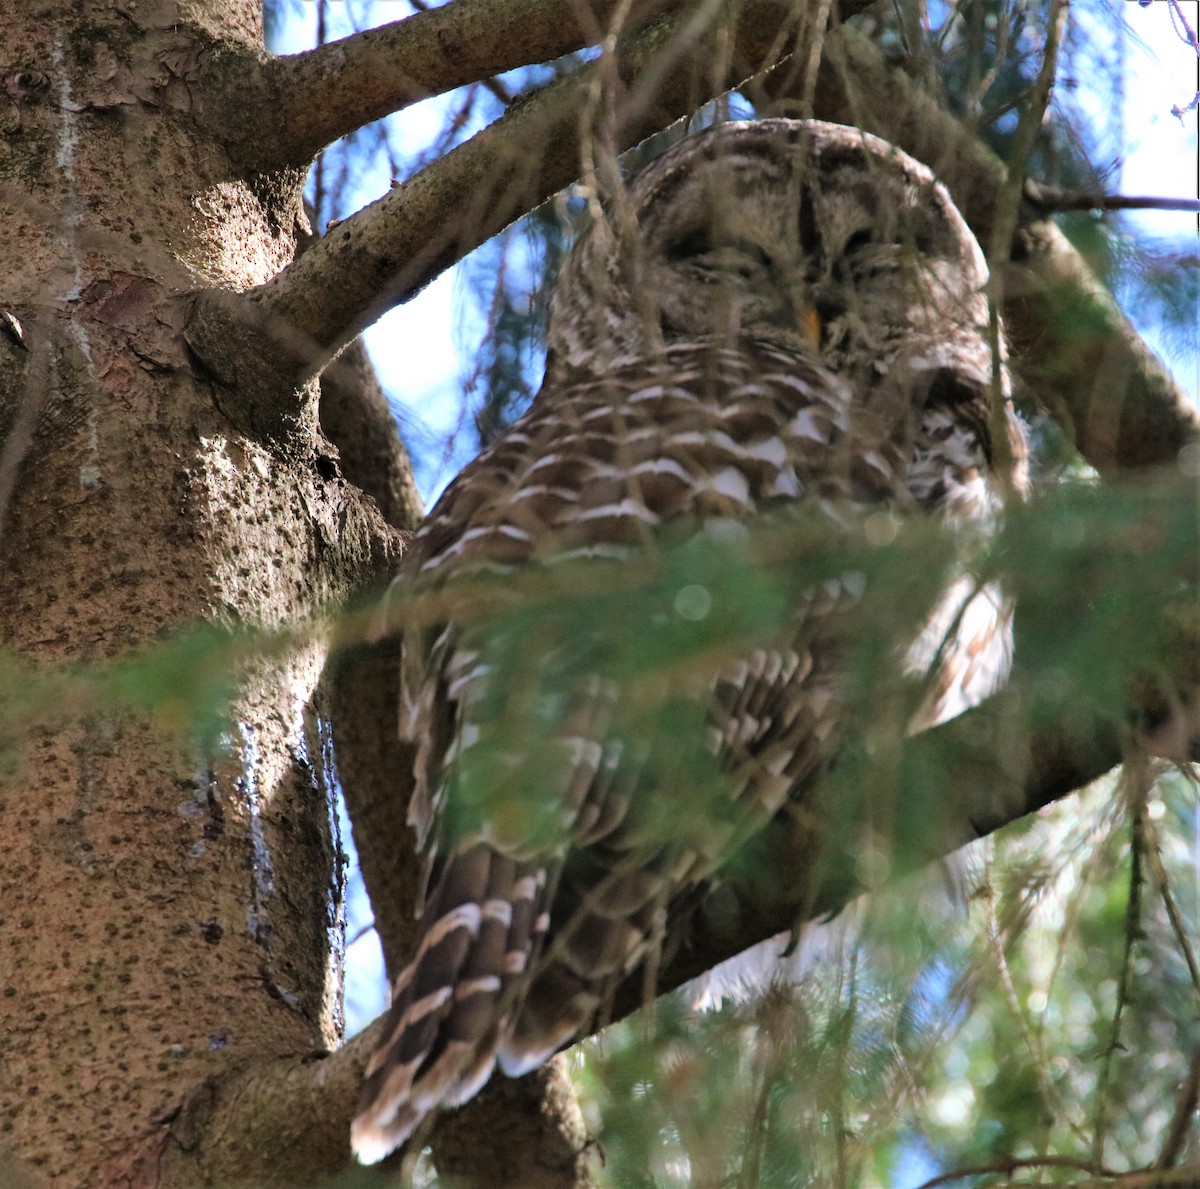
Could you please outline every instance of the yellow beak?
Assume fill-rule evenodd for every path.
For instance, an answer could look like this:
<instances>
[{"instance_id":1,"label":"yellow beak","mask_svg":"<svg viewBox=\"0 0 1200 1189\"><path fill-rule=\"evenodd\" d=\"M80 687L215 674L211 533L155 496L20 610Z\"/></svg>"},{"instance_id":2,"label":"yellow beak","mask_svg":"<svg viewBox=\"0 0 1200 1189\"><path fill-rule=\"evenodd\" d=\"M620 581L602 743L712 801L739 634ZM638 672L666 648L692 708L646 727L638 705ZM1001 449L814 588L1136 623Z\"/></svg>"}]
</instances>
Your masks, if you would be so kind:
<instances>
[{"instance_id":1,"label":"yellow beak","mask_svg":"<svg viewBox=\"0 0 1200 1189\"><path fill-rule=\"evenodd\" d=\"M803 336L814 346L819 347L821 342L822 328L821 319L815 308L807 303L804 303L799 314L799 328Z\"/></svg>"}]
</instances>

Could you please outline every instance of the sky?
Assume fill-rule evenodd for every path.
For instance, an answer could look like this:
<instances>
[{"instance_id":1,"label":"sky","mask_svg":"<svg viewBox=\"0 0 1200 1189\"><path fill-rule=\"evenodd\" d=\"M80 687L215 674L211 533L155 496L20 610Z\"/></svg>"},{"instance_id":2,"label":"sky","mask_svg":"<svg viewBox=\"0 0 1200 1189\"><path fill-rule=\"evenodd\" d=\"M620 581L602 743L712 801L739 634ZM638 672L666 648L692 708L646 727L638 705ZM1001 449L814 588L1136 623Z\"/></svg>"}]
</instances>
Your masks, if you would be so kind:
<instances>
[{"instance_id":1,"label":"sky","mask_svg":"<svg viewBox=\"0 0 1200 1189\"><path fill-rule=\"evenodd\" d=\"M443 274L416 298L388 314L365 333L369 349L404 434L417 459L417 479L428 502L470 458L471 432L456 434L462 415L461 386L486 322L469 297L460 266ZM1200 57L1178 37L1178 20L1172 23L1172 7L1180 10L1193 30L1200 29L1200 0L1109 1L1123 16L1128 34L1120 48L1111 22L1113 53L1124 52L1127 71L1122 106L1122 128L1114 159L1120 161L1119 174L1107 179L1113 193L1196 198L1200 192L1200 151L1197 146L1198 113L1194 109L1178 119L1171 107L1185 107L1200 88ZM387 991L378 941L370 927L370 907L357 879L348 896L346 1032L358 1031L386 1006ZM1172 367L1181 386L1200 404L1200 351L1182 352L1161 334L1152 317L1134 303L1126 310L1146 341ZM395 141L407 155L431 144L442 129L447 99L415 106L391 118ZM1200 218L1192 212L1150 212L1129 216L1135 225L1178 251L1200 250ZM298 52L315 44L315 3L296 4L275 51ZM386 165L380 164L363 173L353 207L364 205L387 191L392 179ZM409 5L390 0L373 5L374 25L407 15ZM1073 95L1083 110L1111 100L1087 88L1085 79ZM352 31L344 23L345 3L331 4L332 37ZM349 824L343 820L343 837L349 840Z\"/></svg>"},{"instance_id":2,"label":"sky","mask_svg":"<svg viewBox=\"0 0 1200 1189\"><path fill-rule=\"evenodd\" d=\"M1200 90L1200 56L1178 37L1179 24L1171 9L1177 6L1193 31L1200 30L1200 1L1186 0L1176 6L1165 0L1156 0L1146 5L1123 0L1123 13L1130 35L1126 42L1128 76L1124 96L1124 158L1119 187L1121 193L1195 199L1200 193L1200 154L1197 137L1200 114L1194 109L1179 118L1171 112L1173 107L1185 107ZM1188 212L1142 212L1128 216L1135 225L1183 250L1190 247L1200 252L1200 215ZM1200 353L1194 347L1189 360L1172 348L1149 319L1142 319L1136 306L1127 311L1149 345L1172 367L1181 386L1200 404ZM1195 324L1200 327L1200 310L1196 310Z\"/></svg>"}]
</instances>

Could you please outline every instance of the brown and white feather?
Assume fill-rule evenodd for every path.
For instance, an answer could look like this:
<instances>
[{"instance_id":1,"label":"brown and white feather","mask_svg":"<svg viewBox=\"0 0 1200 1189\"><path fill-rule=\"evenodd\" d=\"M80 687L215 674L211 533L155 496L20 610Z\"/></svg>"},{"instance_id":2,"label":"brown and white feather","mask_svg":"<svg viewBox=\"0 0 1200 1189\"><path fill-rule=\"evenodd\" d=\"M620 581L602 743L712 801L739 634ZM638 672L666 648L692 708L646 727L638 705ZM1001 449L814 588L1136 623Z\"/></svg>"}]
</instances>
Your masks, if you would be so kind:
<instances>
[{"instance_id":1,"label":"brown and white feather","mask_svg":"<svg viewBox=\"0 0 1200 1189\"><path fill-rule=\"evenodd\" d=\"M671 840L647 826L661 783L662 741L622 730L625 691L604 673L576 674L547 736L499 755L485 725L509 691L496 690L486 621L470 613L480 594L578 559L619 570L667 541L781 514L831 518L873 508L986 526L1001 513L1004 481L994 473L988 430L993 399L982 254L943 190L918 163L859 131L812 122L776 120L725 125L683 142L628 184L628 206L637 213L636 246L604 224L588 232L570 255L553 297L547 377L530 410L451 484L418 533L395 581L405 594L436 592L444 621L404 631L401 729L416 746L416 786L409 810L429 866L417 952L395 981L384 1041L370 1063L352 1139L360 1160L378 1159L405 1140L429 1110L467 1101L499 1064L510 1075L532 1068L593 1024L617 985L685 929L689 909L732 845L802 798L835 759L843 736L841 644L853 624L860 575L847 575L805 593L785 632L662 689L695 705L733 811L705 829L680 828ZM998 686L1007 670L1009 608L998 592L955 577L906 657L915 674L936 668L913 730L954 715ZM483 816L450 812L463 772L491 771L499 807Z\"/></svg>"}]
</instances>

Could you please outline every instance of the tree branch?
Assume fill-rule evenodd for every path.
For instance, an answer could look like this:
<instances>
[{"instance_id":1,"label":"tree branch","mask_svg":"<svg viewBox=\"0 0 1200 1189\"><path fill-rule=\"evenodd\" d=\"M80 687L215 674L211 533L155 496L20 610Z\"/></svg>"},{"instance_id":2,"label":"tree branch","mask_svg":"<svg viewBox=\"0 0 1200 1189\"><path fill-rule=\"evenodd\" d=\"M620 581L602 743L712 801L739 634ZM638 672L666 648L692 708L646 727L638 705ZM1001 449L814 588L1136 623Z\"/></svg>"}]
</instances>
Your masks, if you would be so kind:
<instances>
[{"instance_id":1,"label":"tree branch","mask_svg":"<svg viewBox=\"0 0 1200 1189\"><path fill-rule=\"evenodd\" d=\"M906 741L893 783L891 816L910 837L892 855L891 876L906 874L1080 789L1120 763L1119 725L1105 714L1079 714L1069 723L1058 722L1031 729L1021 694L1013 687L977 708ZM777 820L760 838L744 875L734 874L716 887L698 910L687 948L665 959L657 977L659 994L671 990L757 943L791 931L801 922L834 914L864 889L854 878L860 842L872 826L871 805L861 805L852 814L837 811L838 837L828 841L818 860L800 869L815 885L797 889L797 831L792 823ZM645 991L637 974L618 991L612 1018L620 1018L645 1005ZM834 797L826 790L816 790L813 804L829 806Z\"/></svg>"},{"instance_id":2,"label":"tree branch","mask_svg":"<svg viewBox=\"0 0 1200 1189\"><path fill-rule=\"evenodd\" d=\"M520 102L488 129L343 223L305 256L245 298L213 291L203 295L188 335L190 343L225 382L243 389L248 423L269 434L295 414L303 378L319 371L343 343L386 310L414 295L437 274L578 174L580 126L600 69L592 64ZM1064 426L1085 458L1100 470L1170 461L1200 428L1200 417L1057 228L1028 203L1014 243L1013 271L1005 286L1004 313L1015 348L1013 366ZM831 29L814 102L817 115L874 131L926 162L947 185L977 236L987 243L1007 171L1000 160L852 29ZM678 14L645 27L622 51L620 65L627 92L618 109L617 146L627 147L716 94L731 80L753 74L784 49L789 10L771 0L751 0L742 6L727 5L702 27ZM733 66L720 81L696 63L713 61L733 44ZM664 72L659 54L668 54L676 67Z\"/></svg>"},{"instance_id":3,"label":"tree branch","mask_svg":"<svg viewBox=\"0 0 1200 1189\"><path fill-rule=\"evenodd\" d=\"M412 749L399 738L399 659L395 639L348 649L335 656L324 677L324 693L334 737L337 773L351 818L360 867L372 904L408 908L414 902L420 862L412 839L400 827L411 786ZM501 1079L464 1111L445 1118L433 1134L435 1164L443 1178L525 1189L589 1189L598 1153L579 1108L565 1063L560 1060L517 1082ZM422 515L408 462L362 342L358 338L322 376L321 426L338 447L346 477L374 497L389 524L401 530L414 528ZM380 911L375 922L390 972L398 970L407 956L416 924L410 911ZM495 1136L504 1135L508 1141L497 1149Z\"/></svg>"},{"instance_id":4,"label":"tree branch","mask_svg":"<svg viewBox=\"0 0 1200 1189\"><path fill-rule=\"evenodd\" d=\"M913 853L905 870L948 853L960 845L1065 796L1111 769L1121 759L1116 726L1109 717L1081 712L1070 721L1022 731L1025 710L1020 693L1012 689L952 721L905 741L896 792L898 806L917 806L927 847L920 855ZM333 1054L278 1063L234 1076L206 1089L170 1129L183 1148L171 1157L202 1169L210 1183L291 1185L312 1174L341 1167L348 1155L347 1138L362 1074L383 1018ZM668 957L659 973L658 990L664 993L756 943L790 930L797 922L797 901L781 890L791 886L796 868L795 838L782 825L769 833L751 865L757 876L734 875L699 909L688 948ZM854 890L839 878L811 902L810 916L836 910ZM640 973L621 988L612 1016L618 1019L645 1005ZM200 1135L220 1137L220 1151L209 1145L201 1163L188 1138ZM926 813L933 804L959 807L934 823ZM854 868L844 851L831 857L823 868ZM529 1093L501 1079L494 1095ZM447 1121L461 1139L467 1115ZM848 838L859 837L853 821L838 823Z\"/></svg>"},{"instance_id":5,"label":"tree branch","mask_svg":"<svg viewBox=\"0 0 1200 1189\"><path fill-rule=\"evenodd\" d=\"M499 5L489 0L457 0L307 51L269 61L249 82L256 94L249 98L235 83L229 92L244 109L263 113L256 127L243 130L243 156L257 170L306 165L322 148L363 125L435 95L529 64L551 60L600 41L619 6L619 0L514 0ZM633 0L626 22L634 27L670 7L681 8L681 0Z\"/></svg>"},{"instance_id":6,"label":"tree branch","mask_svg":"<svg viewBox=\"0 0 1200 1189\"><path fill-rule=\"evenodd\" d=\"M437 272L576 174L579 131L596 70L590 67L520 104L484 133L339 227L335 236L253 295L273 339L284 324L303 346L304 367L314 372L356 327L416 291ZM1016 686L982 707L905 742L894 786L899 815L917 818L925 846L905 852L909 866L935 857L1076 790L1120 762L1122 721L1111 713L1081 705L1031 726L1027 692ZM1154 360L1137 352L1138 340L1056 229L1035 219L1018 230L1015 256L1023 265L1009 281L1011 326L1041 325L1045 338L1027 348L1061 356L1056 320L1064 292L1083 305L1092 351L1115 352L1128 363L1130 396L1112 434L1098 431L1087 398L1074 391L1085 363L1063 367L1081 448L1101 466L1168 458L1197 425ZM800 906L782 878L762 875L795 870L795 832L782 822L765 834L753 865L757 879L731 872L715 902L703 905L687 949L666 958L658 980L663 991L794 924ZM856 74L885 98L878 119L863 118L860 93L839 117L873 129L928 160L941 173L983 237L1004 167L955 124L952 141L943 123L906 122L907 80L891 74L883 84L864 71L882 66L842 30ZM266 1121L279 1115L286 1135L296 1119L311 1120L316 1101L324 1124L344 1140L356 1094L328 1091L327 1086L356 1085L372 1039L368 1034L320 1061L289 1063L219 1088L208 1109L219 1119L250 1118L258 1141ZM719 89L702 71L662 70L663 47L678 53L683 18L670 18L636 35L622 61L622 76L637 98L619 105L618 144L630 144ZM808 914L834 910L854 889L842 878L817 879L802 903ZM712 57L724 37L764 7L746 6L738 26L711 24L688 35ZM740 53L779 47L777 19L768 38L763 27L735 40ZM851 848L862 833L838 823L848 840L820 870L853 869ZM636 978L621 992L615 1012L623 1015L643 1004L642 982ZM1148 695L1128 706L1127 719L1142 722L1161 711L1161 699ZM240 1152L233 1161L244 1178L250 1158L270 1178L282 1167L270 1153L260 1160ZM310 1141L293 1145L309 1175L313 1170ZM830 118L829 93L818 92L817 111ZM541 159L529 160L528 145L549 144ZM440 234L447 208L458 214ZM929 806L941 807L940 821L930 819ZM224 1123L208 1133L224 1135Z\"/></svg>"},{"instance_id":7,"label":"tree branch","mask_svg":"<svg viewBox=\"0 0 1200 1189\"><path fill-rule=\"evenodd\" d=\"M1137 334L1104 287L1057 226L1048 220L1033 220L1018 228L1003 309L1015 372L1067 434L1083 457L1104 475L1122 468L1142 468L1177 462L1180 450L1200 433L1200 414L1163 364Z\"/></svg>"},{"instance_id":8,"label":"tree branch","mask_svg":"<svg viewBox=\"0 0 1200 1189\"><path fill-rule=\"evenodd\" d=\"M315 1183L344 1169L350 1161L349 1129L367 1062L381 1038L382 1017L331 1055L317 1053L271 1061L207 1082L166 1126L157 1163L157 1184L279 1187L289 1189Z\"/></svg>"},{"instance_id":9,"label":"tree branch","mask_svg":"<svg viewBox=\"0 0 1200 1189\"><path fill-rule=\"evenodd\" d=\"M1011 272L1005 279L1003 312L1013 348L1013 369L1059 421L1086 460L1101 471L1174 462L1180 449L1200 431L1200 416L1168 372L1137 335L1111 297L1056 226L1044 218L1038 206L1025 203L1014 241ZM881 136L926 163L944 183L980 242L989 243L1007 173L1005 165L964 126L902 72L888 65L880 51L857 31L842 26L829 30L814 105L818 117L857 126ZM786 97L780 104L781 114L788 111Z\"/></svg>"},{"instance_id":10,"label":"tree branch","mask_svg":"<svg viewBox=\"0 0 1200 1189\"><path fill-rule=\"evenodd\" d=\"M366 643L361 621L350 630L356 642L332 654L323 677L324 695L333 735L338 777L350 815L358 859L372 904L413 904L419 865L411 839L402 830L413 764L412 750L399 736L399 654L396 640ZM417 527L423 512L409 461L361 337L353 342L321 377L321 427L338 448L342 469L350 481L373 498L387 524L406 535ZM390 971L398 969L414 930L411 912L384 913L376 923ZM363 594L363 617L368 620L380 594L373 585Z\"/></svg>"},{"instance_id":11,"label":"tree branch","mask_svg":"<svg viewBox=\"0 0 1200 1189\"><path fill-rule=\"evenodd\" d=\"M1108 195L1085 191L1069 191L1041 184L1026 177L1023 186L1024 197L1030 205L1046 213L1095 210L1146 210L1200 212L1200 199L1177 198L1157 196L1140 196Z\"/></svg>"},{"instance_id":12,"label":"tree branch","mask_svg":"<svg viewBox=\"0 0 1200 1189\"><path fill-rule=\"evenodd\" d=\"M549 61L603 41L623 0L513 0L500 6L488 0L455 0L437 8L425 8L406 19L358 33L299 54L274 58L262 64L234 55L216 64L225 71L222 103L213 105L211 118L217 120L238 160L255 172L306 166L321 149L366 124L428 98L530 64ZM624 35L674 11L683 20L692 7L681 0L630 0L621 17ZM843 17L866 8L869 0L848 0L840 6ZM808 6L818 11L829 0L815 0ZM797 0L796 11L803 9L808 0ZM778 21L779 3L771 19Z\"/></svg>"},{"instance_id":13,"label":"tree branch","mask_svg":"<svg viewBox=\"0 0 1200 1189\"><path fill-rule=\"evenodd\" d=\"M941 726L904 740L895 763L852 740L834 770L793 821L778 818L761 838L751 858L732 866L699 915L687 949L666 962L658 985L665 990L711 967L746 945L791 928L800 920L832 913L861 890L852 876L864 838L878 839L896 874L912 870L1086 785L1121 762L1125 742L1135 733L1144 747L1178 761L1196 757L1200 740L1200 624L1191 601L1200 575L1195 483L1177 474L1163 476L1162 486L1064 491L1041 506L1011 511L1000 543L1001 579L1018 604L1016 657L1020 667L1010 687L981 706ZM1126 609L1136 584L1149 582L1158 618L1136 624ZM635 977L618 1002L619 1013L638 1007L643 992ZM1068 523L1080 531L1078 539L1065 546L1060 531ZM1081 674L1065 688L1066 672ZM912 541L902 547L919 558Z\"/></svg>"},{"instance_id":14,"label":"tree branch","mask_svg":"<svg viewBox=\"0 0 1200 1189\"><path fill-rule=\"evenodd\" d=\"M299 418L304 387L354 335L389 309L409 299L444 270L515 219L551 196L579 174L580 140L601 83L601 63L592 63L516 104L491 126L345 221L266 284L244 295L209 289L200 295L187 335L190 345L222 382L239 391L242 418L253 432L271 437ZM777 59L796 14L784 0L711 0L701 11L663 18L633 35L617 60L624 92L617 106L614 137L619 150L631 146ZM729 64L715 78L713 62Z\"/></svg>"},{"instance_id":15,"label":"tree branch","mask_svg":"<svg viewBox=\"0 0 1200 1189\"><path fill-rule=\"evenodd\" d=\"M1047 16L1042 60L1036 77L1019 109L1018 124L1010 145L1004 184L998 193L989 237L981 243L987 260L990 283L988 297L988 346L991 357L992 407L990 426L997 470L1006 476L1011 476L1014 461L1009 447L1003 396L1003 348L999 309L1005 297L1006 265L1012 255L1013 239L1021 212L1022 182L1041 131L1056 79L1059 50L1067 27L1067 0L1051 0Z\"/></svg>"},{"instance_id":16,"label":"tree branch","mask_svg":"<svg viewBox=\"0 0 1200 1189\"><path fill-rule=\"evenodd\" d=\"M545 1065L518 1080L496 1075L480 1093L460 1110L441 1114L433 1133L433 1156L437 1172L448 1184L486 1185L491 1189L593 1189L602 1159L600 1150L588 1131L566 1060L561 1053Z\"/></svg>"},{"instance_id":17,"label":"tree branch","mask_svg":"<svg viewBox=\"0 0 1200 1189\"><path fill-rule=\"evenodd\" d=\"M398 433L396 422L361 337L352 342L323 374L320 383L320 422L322 430L338 450L340 465L348 480L373 498L387 524L400 531L412 531L422 518L422 507L411 464Z\"/></svg>"},{"instance_id":18,"label":"tree branch","mask_svg":"<svg viewBox=\"0 0 1200 1189\"><path fill-rule=\"evenodd\" d=\"M1200 575L1195 483L1175 473L1160 486L1067 490L1053 497L1057 504L1012 510L997 549L999 571L1032 622L1018 629L1017 657L1027 656L1024 669L1006 691L945 724L883 748L848 743L833 771L792 818L778 817L741 856L730 862L695 915L685 945L664 956L655 985L663 993L754 944L787 931L802 920L833 913L860 890L854 875L865 838L890 854L892 876L899 876L1084 787L1122 761L1123 744L1134 732L1178 757L1200 740L1200 619L1191 603ZM285 1112L285 1134L302 1103L319 1101L305 1086L356 1080L367 1041L359 1040L318 1062L300 1061L246 1074L236 1086L221 1084L206 1110L247 1114L270 1134L275 1111ZM549 1150L562 1153L561 1184L587 1184L588 1143L568 1110ZM1127 617L1128 591L1135 583L1162 609L1148 630L1130 621L1126 639L1113 639L1111 615ZM485 1101L441 1125L457 1136L496 1129L473 1121L511 1117ZM346 1134L354 1096L321 1097L322 1126ZM407 920L411 894L398 886L374 904L379 922ZM1103 672L1064 688L1063 678L1084 639ZM613 1019L644 1005L642 972L636 972L615 997ZM514 1087L501 1080L488 1096L497 1102L523 1102L531 1087ZM395 787L379 788L392 810L381 840L396 851ZM765 557L794 556L793 539L766 538ZM916 537L889 545L920 562ZM1026 638L1033 630L1061 643L1061 651L1043 646ZM268 1151L261 1175L268 1184L275 1166ZM242 1154L243 1176L260 1168ZM270 1084L280 1076L288 1083L282 1092ZM1183 730L1163 730L1180 717Z\"/></svg>"}]
</instances>

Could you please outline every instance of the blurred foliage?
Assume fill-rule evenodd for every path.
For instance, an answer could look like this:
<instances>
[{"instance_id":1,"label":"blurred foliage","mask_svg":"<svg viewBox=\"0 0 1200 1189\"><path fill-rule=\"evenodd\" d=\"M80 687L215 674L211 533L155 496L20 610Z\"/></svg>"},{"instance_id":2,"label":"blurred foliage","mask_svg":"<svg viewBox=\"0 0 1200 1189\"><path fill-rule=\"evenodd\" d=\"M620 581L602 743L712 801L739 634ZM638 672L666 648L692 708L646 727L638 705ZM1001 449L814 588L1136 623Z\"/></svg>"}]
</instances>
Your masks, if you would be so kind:
<instances>
[{"instance_id":1,"label":"blurred foliage","mask_svg":"<svg viewBox=\"0 0 1200 1189\"><path fill-rule=\"evenodd\" d=\"M1200 357L1200 240L1181 245L1139 233L1124 224L1112 244L1117 255L1118 293L1125 308L1148 312L1159 329L1169 361L1194 365Z\"/></svg>"},{"instance_id":2,"label":"blurred foliage","mask_svg":"<svg viewBox=\"0 0 1200 1189\"><path fill-rule=\"evenodd\" d=\"M237 671L242 664L263 654L263 640L249 633L236 633L203 626L156 644L134 655L104 666L32 667L16 653L0 648L0 764L8 768L14 763L19 743L34 725L109 712L130 712L150 719L168 733L184 735L201 748L214 750L230 722L229 712L237 691Z\"/></svg>"},{"instance_id":3,"label":"blurred foliage","mask_svg":"<svg viewBox=\"0 0 1200 1189\"><path fill-rule=\"evenodd\" d=\"M941 1169L974 1170L966 1184L1077 1183L1084 1168L1145 1168L1160 1155L1181 1085L1200 1046L1196 1004L1200 989L1183 955L1197 933L1195 788L1179 774L1159 780L1139 806L1144 824L1144 911L1129 921L1130 791L1105 783L971 847L978 870L969 912L914 897L904 884L873 896L836 962L825 960L800 981L749 1003L728 1003L719 1011L693 1012L683 990L583 1046L583 1087L593 1110L603 1119L607 1182L615 1186L690 1186L911 1185ZM1130 985L1119 1032L1112 1028L1118 986L1127 964ZM1109 1055L1101 1131L1096 1130L1101 1072ZM1166 907L1168 894L1177 897L1178 929Z\"/></svg>"},{"instance_id":4,"label":"blurred foliage","mask_svg":"<svg viewBox=\"0 0 1200 1189\"><path fill-rule=\"evenodd\" d=\"M967 911L932 880L885 885L803 945L795 982L758 999L698 1013L686 987L582 1047L579 1059L587 1109L603 1117L607 1183L616 1186L884 1185L913 1182L914 1169L1006 1164L1012 1157L1090 1159L1100 1123L1106 1164L1132 1167L1155 1158L1191 1053L1200 1050L1191 942L1198 920L1195 790L1184 776L1169 772L1155 783L1110 782L1006 829L972 849ZM847 640L853 683L847 699L863 742L830 778L828 828L859 838L863 821L894 826L898 847L926 832L952 790L920 789L929 802L894 805L888 778L897 732L922 692L897 671L895 644L908 638L948 576L966 565L984 582L1000 574L1021 601L1021 644L1031 712L1058 723L1074 707L1119 717L1132 680L1165 681L1164 610L1193 607L1200 578L1200 525L1195 488L1177 478L1123 490L1068 484L1009 516L997 540L969 542L931 522L902 523L888 542L872 527L793 515L739 536L702 536L620 567L586 562L454 589L455 613L474 625L500 697L457 793L459 815L483 812L527 838L555 827L531 817L488 749L523 756L515 775L525 789L539 785L536 757L549 755L583 674L612 678L625 691L613 731L631 740L672 740L656 778L665 818L646 817L648 834L689 841L727 859L741 826L705 753L702 716L670 687L777 632L806 590L851 573L862 581ZM234 692L229 674L294 648L303 634L194 632L102 669L31 670L0 653L0 738L11 740L46 716L126 706L217 747ZM395 595L397 621L434 622L445 612L447 593ZM1130 915L1131 846L1138 855L1140 907ZM368 622L351 618L338 625L343 642L360 638ZM1123 982L1121 1027L1112 1022ZM1138 615L1151 598L1161 614Z\"/></svg>"},{"instance_id":5,"label":"blurred foliage","mask_svg":"<svg viewBox=\"0 0 1200 1189\"><path fill-rule=\"evenodd\" d=\"M491 444L524 410L535 396L544 364L549 295L567 245L564 227L582 204L564 201L543 205L470 256L464 266L466 280L475 299L487 309L487 328L465 385L465 393L475 406L474 425L479 447Z\"/></svg>"},{"instance_id":6,"label":"blurred foliage","mask_svg":"<svg viewBox=\"0 0 1200 1189\"><path fill-rule=\"evenodd\" d=\"M912 1186L953 1169L963 1185L1081 1183L1088 1173L1197 1158L1192 1142L1170 1139L1177 1110L1188 1123L1196 1105L1181 1090L1200 1049L1200 978L1192 951L1200 925L1200 821L1195 787L1185 774L1137 766L969 848L966 909L931 886L888 885L801 947L796 982L757 1000L697 1012L695 990L683 989L576 1050L586 1109L603 1124L604 1180L614 1186ZM950 541L932 525L907 525L885 546L793 520L739 541L696 541L614 574L581 566L469 593L467 603L509 698L497 702L459 802L465 828L497 791L490 756L506 751L535 755L585 667L597 668L632 691L620 732L687 739L679 704L657 698L663 679L768 635L800 589L850 571L866 577L850 665L864 742L838 766L824 803L849 823L886 813L896 729L922 694L898 673L893 648L920 618L954 559L966 557L982 581L1000 574L1019 604L1017 649L1030 710L1041 724L1069 721L1073 712L1119 715L1131 682L1172 695L1172 628L1194 619L1199 549L1194 490L1178 480L1126 490L1100 489L1050 418L1029 405L1040 500L1012 511L995 543ZM463 352L460 431L485 444L521 413L539 383L547 292L584 203L571 191L516 224L465 262L459 291ZM854 20L1004 158L1041 59L1049 0L895 0ZM20 672L0 653L0 748L35 717L73 700L120 699L215 735L244 639L194 637L103 673ZM1031 177L1052 187L1111 191L1122 152L1120 0L1074 8L1052 105L1030 162ZM574 56L455 93L359 132L325 152L309 181L322 229L470 135L519 95L579 61ZM1200 354L1196 252L1141 236L1122 215L1071 212L1057 220L1100 278L1184 359ZM271 36L299 17L334 37L405 13L392 3L277 0L267 6ZM701 787L720 805L723 784L682 744L672 772L658 774L693 806ZM890 826L917 842L947 789L929 788L929 804L909 804ZM679 125L629 155L632 170L685 132ZM413 595L396 614L436 618L438 607ZM517 831L550 829L515 798ZM737 118L751 113L740 95L714 107Z\"/></svg>"}]
</instances>

